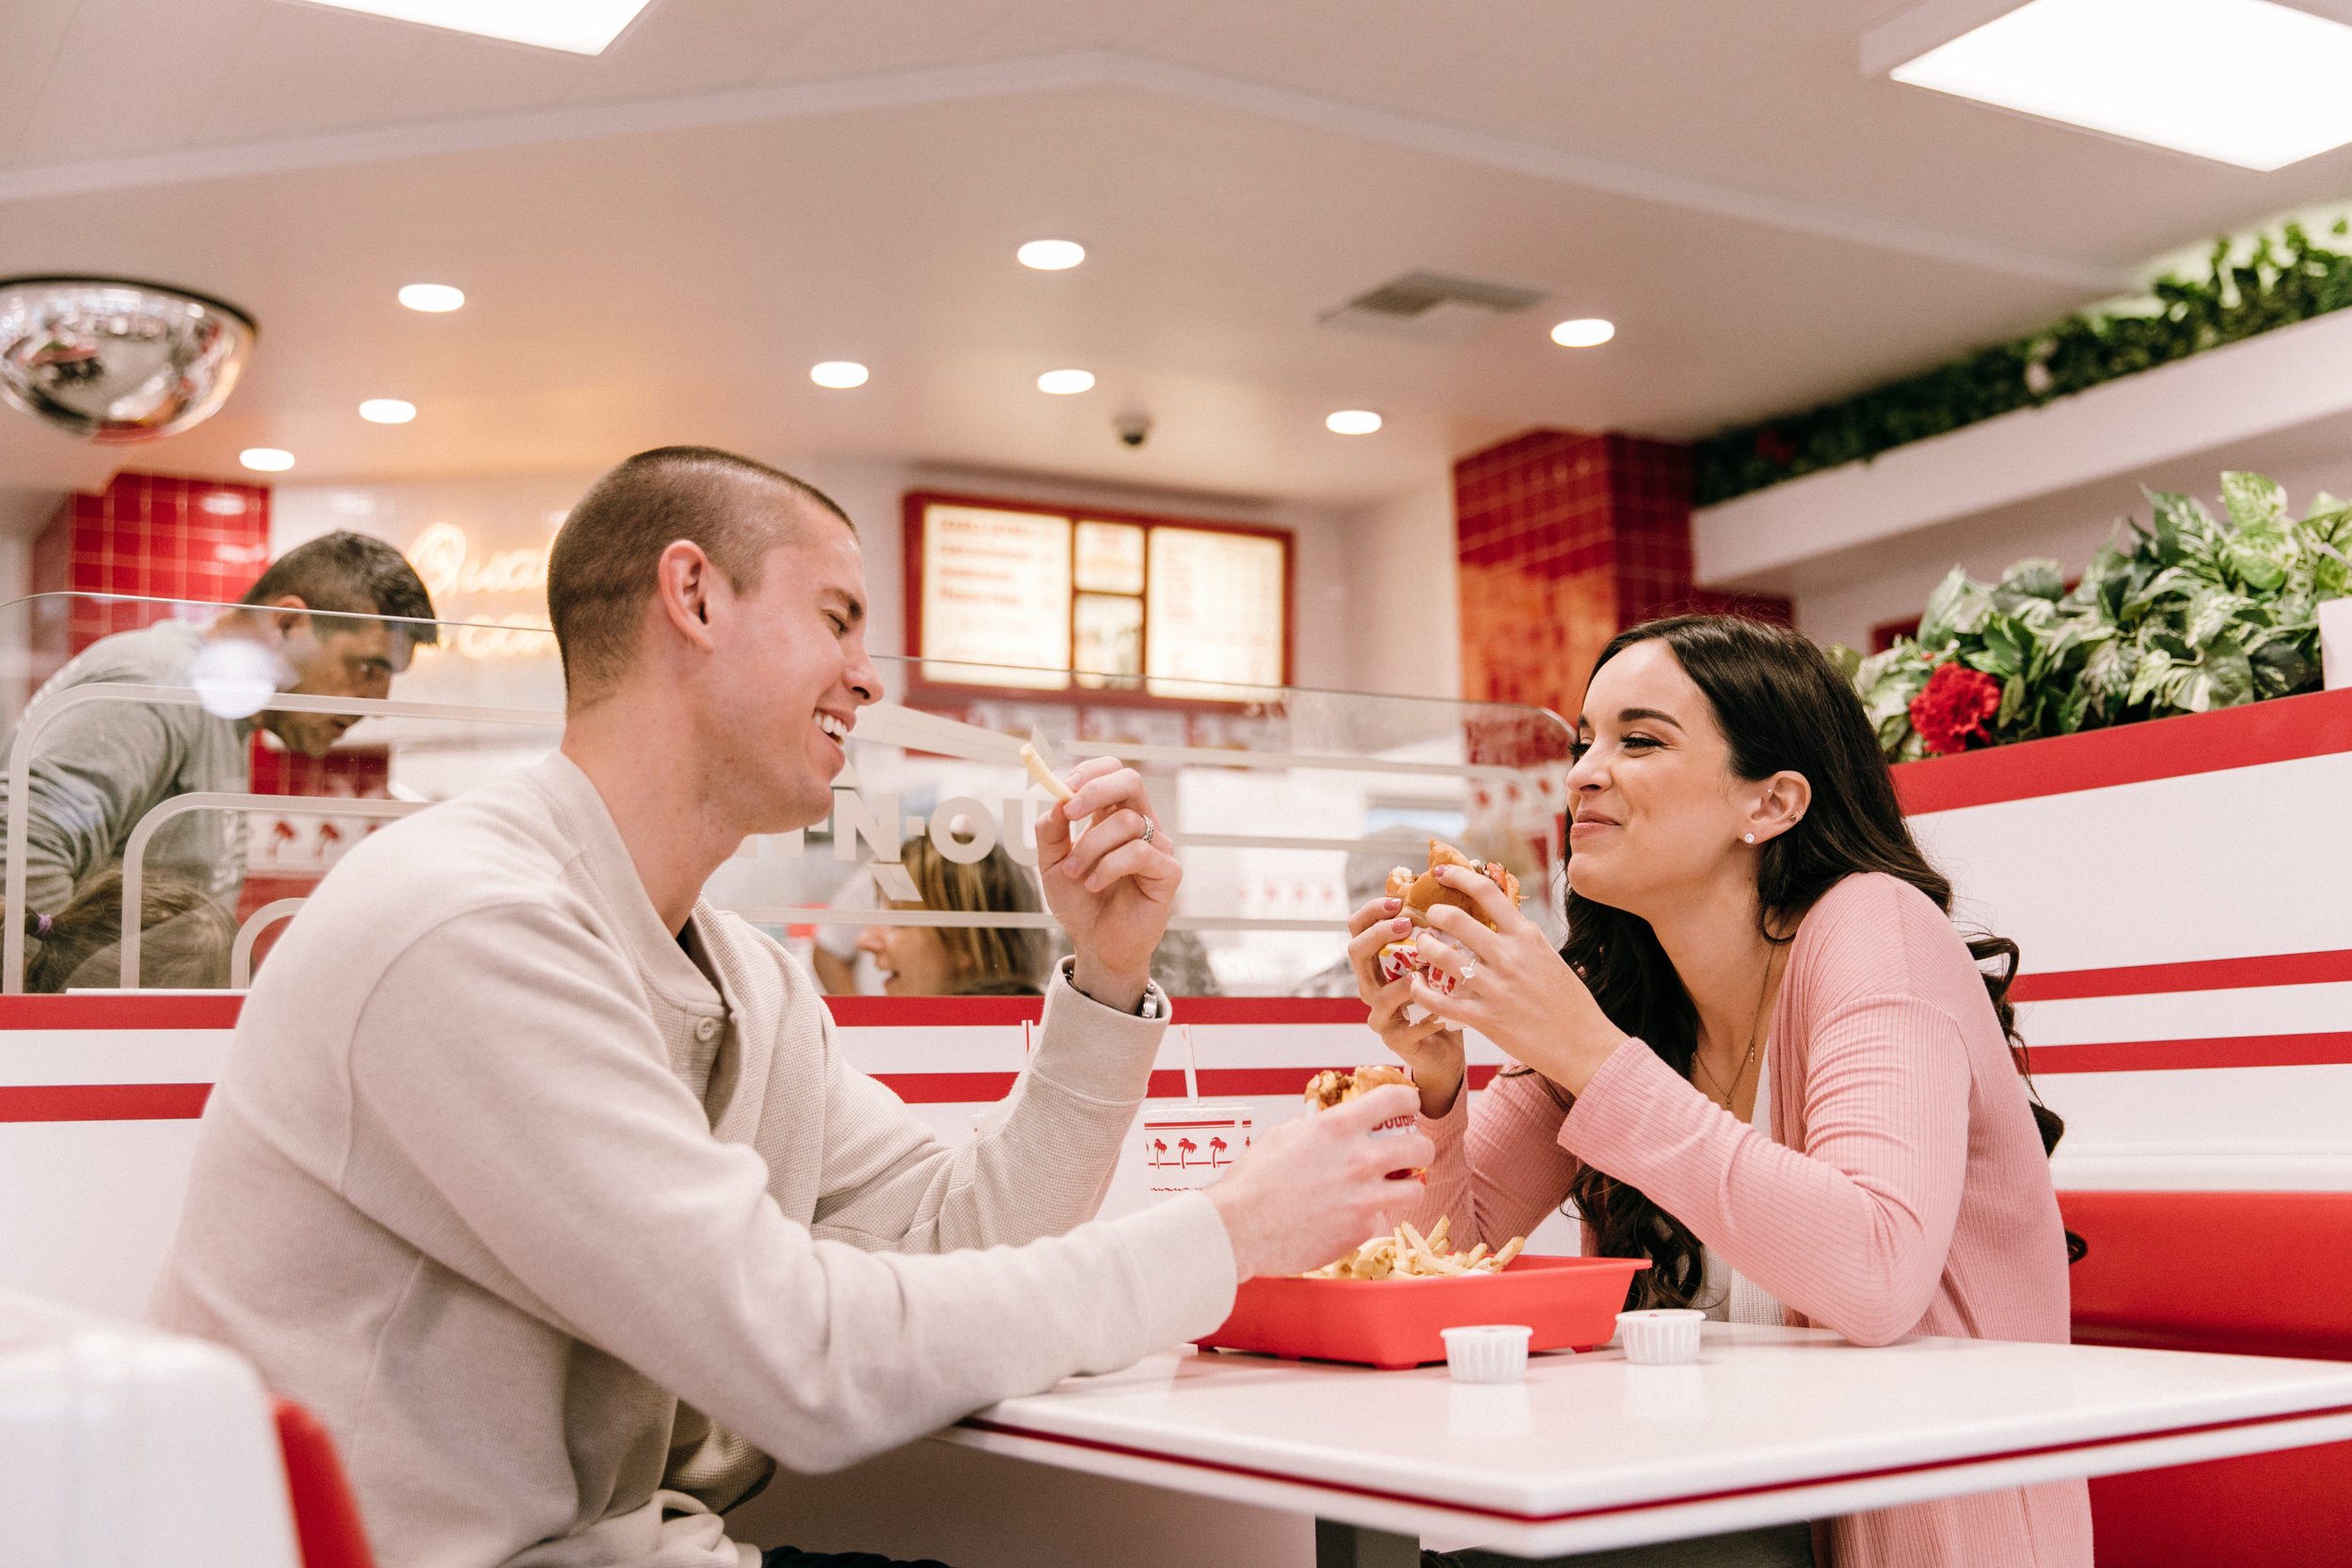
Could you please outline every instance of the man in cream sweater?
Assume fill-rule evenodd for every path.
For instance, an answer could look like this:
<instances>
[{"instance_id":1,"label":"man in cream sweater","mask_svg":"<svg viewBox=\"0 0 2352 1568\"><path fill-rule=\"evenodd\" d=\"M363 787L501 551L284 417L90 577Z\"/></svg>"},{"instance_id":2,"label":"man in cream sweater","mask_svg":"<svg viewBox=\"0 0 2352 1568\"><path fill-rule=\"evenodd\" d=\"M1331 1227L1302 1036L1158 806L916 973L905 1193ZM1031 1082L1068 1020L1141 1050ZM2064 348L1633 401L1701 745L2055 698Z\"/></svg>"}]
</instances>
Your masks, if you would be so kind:
<instances>
[{"instance_id":1,"label":"man in cream sweater","mask_svg":"<svg viewBox=\"0 0 2352 1568\"><path fill-rule=\"evenodd\" d=\"M991 1402L1118 1367L1216 1326L1240 1277L1314 1267L1378 1226L1386 1171L1430 1160L1420 1134L1375 1144L1372 1125L1413 1108L1402 1085L1273 1131L1216 1186L1111 1222L1093 1220L1168 1015L1147 973L1179 879L1136 773L1097 758L1070 775L1077 797L1037 828L1042 884L1076 951L1051 982L1038 1045L1008 1101L961 1147L941 1145L888 1091L844 1063L810 978L767 938L698 898L704 881L747 835L801 829L826 816L845 736L882 686L863 647L865 589L856 533L834 503L785 473L691 447L643 453L608 473L571 514L553 548L548 591L570 694L561 753L371 837L328 876L262 969L202 1123L187 1203L151 1311L158 1323L232 1345L333 1430L384 1568L589 1565L759 1568L759 1551L727 1540L723 1511L781 1465L823 1472L899 1445Z\"/></svg>"}]
</instances>

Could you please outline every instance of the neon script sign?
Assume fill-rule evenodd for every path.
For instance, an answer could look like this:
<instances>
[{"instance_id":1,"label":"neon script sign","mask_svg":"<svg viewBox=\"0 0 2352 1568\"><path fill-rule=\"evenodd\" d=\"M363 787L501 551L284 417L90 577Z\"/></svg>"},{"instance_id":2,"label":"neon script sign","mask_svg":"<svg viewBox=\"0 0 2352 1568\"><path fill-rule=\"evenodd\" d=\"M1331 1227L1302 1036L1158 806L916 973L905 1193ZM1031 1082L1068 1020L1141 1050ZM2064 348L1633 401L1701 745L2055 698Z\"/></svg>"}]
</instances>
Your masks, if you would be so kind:
<instances>
[{"instance_id":1,"label":"neon script sign","mask_svg":"<svg viewBox=\"0 0 2352 1568\"><path fill-rule=\"evenodd\" d=\"M453 523L437 522L421 531L411 545L406 555L429 592L437 597L451 594L505 594L545 591L551 545L499 550L483 557L476 555L466 531Z\"/></svg>"}]
</instances>

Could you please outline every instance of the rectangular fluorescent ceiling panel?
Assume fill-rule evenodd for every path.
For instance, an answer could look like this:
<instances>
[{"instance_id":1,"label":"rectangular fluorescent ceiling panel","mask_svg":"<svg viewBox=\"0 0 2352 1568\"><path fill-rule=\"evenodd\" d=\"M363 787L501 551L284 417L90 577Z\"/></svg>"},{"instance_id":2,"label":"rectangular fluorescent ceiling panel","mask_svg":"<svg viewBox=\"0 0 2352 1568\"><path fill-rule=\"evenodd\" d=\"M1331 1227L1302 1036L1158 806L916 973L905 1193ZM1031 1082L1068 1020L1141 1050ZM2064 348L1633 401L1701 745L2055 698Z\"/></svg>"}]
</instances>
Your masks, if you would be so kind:
<instances>
[{"instance_id":1,"label":"rectangular fluorescent ceiling panel","mask_svg":"<svg viewBox=\"0 0 2352 1568\"><path fill-rule=\"evenodd\" d=\"M651 0L310 0L313 4L590 56L600 54Z\"/></svg>"},{"instance_id":2,"label":"rectangular fluorescent ceiling panel","mask_svg":"<svg viewBox=\"0 0 2352 1568\"><path fill-rule=\"evenodd\" d=\"M2352 27L2268 0L2032 0L1892 68L1894 80L2259 171L2274 170L2352 140ZM1951 7L1931 4L1880 30L1890 33L1903 22Z\"/></svg>"}]
</instances>

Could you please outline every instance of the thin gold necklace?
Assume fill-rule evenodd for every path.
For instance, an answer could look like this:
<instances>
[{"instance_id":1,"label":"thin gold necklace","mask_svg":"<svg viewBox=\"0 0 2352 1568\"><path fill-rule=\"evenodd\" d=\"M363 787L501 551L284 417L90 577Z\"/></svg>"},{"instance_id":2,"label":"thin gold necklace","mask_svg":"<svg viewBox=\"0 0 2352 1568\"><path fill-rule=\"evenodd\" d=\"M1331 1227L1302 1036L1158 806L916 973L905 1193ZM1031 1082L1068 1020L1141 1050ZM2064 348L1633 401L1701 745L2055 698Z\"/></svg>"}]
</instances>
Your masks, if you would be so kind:
<instances>
[{"instance_id":1,"label":"thin gold necklace","mask_svg":"<svg viewBox=\"0 0 2352 1568\"><path fill-rule=\"evenodd\" d=\"M1752 1025L1748 1050L1728 1089L1724 1089L1706 1065L1699 1052L1694 1049L1693 1064L1716 1088L1711 1098L1719 1098L1724 1109L1730 1110L1738 1086L1756 1059L1767 1002L1771 992L1773 967L1779 957L1779 950L1775 947L1768 956L1766 974L1759 989L1759 997Z\"/></svg>"}]
</instances>

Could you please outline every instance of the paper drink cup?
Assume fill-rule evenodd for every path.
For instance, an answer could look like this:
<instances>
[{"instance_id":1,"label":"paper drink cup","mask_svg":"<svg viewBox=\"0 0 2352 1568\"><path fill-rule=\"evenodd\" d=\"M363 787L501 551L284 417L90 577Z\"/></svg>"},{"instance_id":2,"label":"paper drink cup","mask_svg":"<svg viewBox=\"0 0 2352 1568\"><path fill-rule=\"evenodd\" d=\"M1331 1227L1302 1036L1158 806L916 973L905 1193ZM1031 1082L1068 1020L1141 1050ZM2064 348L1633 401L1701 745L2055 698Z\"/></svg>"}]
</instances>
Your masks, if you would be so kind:
<instances>
[{"instance_id":1,"label":"paper drink cup","mask_svg":"<svg viewBox=\"0 0 2352 1568\"><path fill-rule=\"evenodd\" d=\"M1150 1189L1157 1194L1188 1191L1208 1186L1236 1160L1251 1142L1254 1109L1246 1103L1184 1103L1147 1107L1141 1121L1142 1160Z\"/></svg>"}]
</instances>

